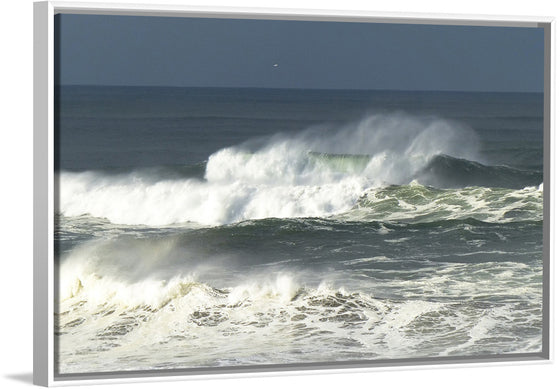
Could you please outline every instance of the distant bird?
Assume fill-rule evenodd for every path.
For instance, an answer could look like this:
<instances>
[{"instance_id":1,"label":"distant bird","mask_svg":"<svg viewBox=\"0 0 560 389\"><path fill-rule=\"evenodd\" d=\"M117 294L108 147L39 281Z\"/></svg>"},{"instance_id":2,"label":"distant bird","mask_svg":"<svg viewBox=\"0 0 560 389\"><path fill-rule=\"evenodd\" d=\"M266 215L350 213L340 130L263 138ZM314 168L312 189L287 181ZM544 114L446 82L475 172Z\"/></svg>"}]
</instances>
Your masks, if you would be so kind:
<instances>
[{"instance_id":1,"label":"distant bird","mask_svg":"<svg viewBox=\"0 0 560 389\"><path fill-rule=\"evenodd\" d=\"M280 64L277 63L273 64L273 67L279 67L279 65Z\"/></svg>"}]
</instances>

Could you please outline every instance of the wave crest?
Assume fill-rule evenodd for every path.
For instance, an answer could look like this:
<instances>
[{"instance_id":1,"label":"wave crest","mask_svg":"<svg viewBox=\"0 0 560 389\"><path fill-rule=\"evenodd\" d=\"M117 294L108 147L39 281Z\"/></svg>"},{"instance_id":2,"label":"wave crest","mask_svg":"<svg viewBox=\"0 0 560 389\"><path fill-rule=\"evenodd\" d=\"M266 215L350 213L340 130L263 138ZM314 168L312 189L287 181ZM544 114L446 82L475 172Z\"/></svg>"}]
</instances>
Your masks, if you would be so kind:
<instances>
[{"instance_id":1,"label":"wave crest","mask_svg":"<svg viewBox=\"0 0 560 389\"><path fill-rule=\"evenodd\" d=\"M496 182L496 176L513 182L519 176L518 171L488 168L474 162L478 141L473 131L456 123L436 118L416 117L400 114L370 116L359 122L339 128L315 127L294 136L276 135L266 139L253 140L239 146L222 149L210 156L205 169L204 179L192 177L155 180L153 174L145 177L137 172L129 174L111 175L95 172L72 173L63 171L60 175L60 193L59 212L66 216L90 215L109 219L112 223L154 225L167 225L176 223L193 222L205 225L219 225L253 219L272 218L325 217L351 211L366 191L390 185L404 185L412 181L445 187L451 179L454 185ZM540 175L527 173L530 180L539 182Z\"/></svg>"}]
</instances>

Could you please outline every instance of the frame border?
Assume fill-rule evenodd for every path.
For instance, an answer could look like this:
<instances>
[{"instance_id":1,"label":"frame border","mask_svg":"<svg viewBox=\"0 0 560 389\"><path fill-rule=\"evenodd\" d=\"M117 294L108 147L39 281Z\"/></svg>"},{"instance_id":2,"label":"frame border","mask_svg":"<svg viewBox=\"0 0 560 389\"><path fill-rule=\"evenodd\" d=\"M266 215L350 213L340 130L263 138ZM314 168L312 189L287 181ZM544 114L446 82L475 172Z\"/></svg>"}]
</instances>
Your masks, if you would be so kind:
<instances>
[{"instance_id":1,"label":"frame border","mask_svg":"<svg viewBox=\"0 0 560 389\"><path fill-rule=\"evenodd\" d=\"M53 184L54 170L53 145L54 131L54 8L50 2L34 2L34 21L33 40L34 44L33 83L33 153L33 253L34 257L33 272L33 384L47 386L54 382L53 345L54 333L53 320L54 294L53 272L54 256L53 246L54 238L54 188Z\"/></svg>"},{"instance_id":2,"label":"frame border","mask_svg":"<svg viewBox=\"0 0 560 389\"><path fill-rule=\"evenodd\" d=\"M34 117L33 122L33 186L33 221L34 225L33 294L33 384L44 386L53 386L164 381L219 377L223 378L277 375L293 373L311 374L327 370L333 373L345 371L364 372L387 370L438 368L454 365L485 366L489 364L538 364L551 363L553 291L552 284L553 264L551 260L553 252L551 234L553 230L552 175L554 156L552 149L554 142L554 109L555 22L553 17L523 17L519 16L401 13L361 11L263 8L258 8L102 3L84 3L61 1L41 1L34 3L33 90ZM54 18L55 14L82 14L239 19L286 20L375 23L422 24L544 28L544 97L543 128L544 132L543 207L543 338L542 352L537 353L521 353L479 357L468 356L337 362L179 369L68 374L58 375L54 373L54 165L54 59L55 55Z\"/></svg>"}]
</instances>

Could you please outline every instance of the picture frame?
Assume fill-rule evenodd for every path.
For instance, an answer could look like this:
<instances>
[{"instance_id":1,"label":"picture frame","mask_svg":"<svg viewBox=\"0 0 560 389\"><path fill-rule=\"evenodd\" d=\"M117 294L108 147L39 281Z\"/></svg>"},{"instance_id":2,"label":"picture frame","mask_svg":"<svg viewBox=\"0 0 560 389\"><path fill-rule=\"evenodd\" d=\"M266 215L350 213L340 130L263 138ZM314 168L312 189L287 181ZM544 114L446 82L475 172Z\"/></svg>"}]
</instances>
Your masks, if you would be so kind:
<instances>
[{"instance_id":1,"label":"picture frame","mask_svg":"<svg viewBox=\"0 0 560 389\"><path fill-rule=\"evenodd\" d=\"M550 288L550 186L550 144L552 116L551 110L552 98L551 86L552 72L551 56L553 20L549 18L467 17L447 15L443 17L433 16L376 14L371 13L312 11L306 12L283 10L241 10L237 9L196 7L106 4L100 5L59 2L41 2L34 5L35 28L34 99L34 230L34 380L36 384L52 386L65 383L120 382L129 380L186 376L193 374L237 374L257 372L334 369L393 366L416 366L424 364L471 363L498 361L548 360L549 356ZM61 376L55 375L54 309L55 280L54 257L54 229L56 185L53 153L55 140L54 123L54 17L58 14L135 15L177 17L254 19L272 20L331 21L379 23L390 23L518 27L543 27L545 40L545 63L543 131L544 135L543 192L543 334L542 353L519 353L487 358L460 357L395 359L384 361L366 361L362 364L354 362L348 363L286 364L264 367L256 366L225 369L190 369L186 370L117 372Z\"/></svg>"}]
</instances>

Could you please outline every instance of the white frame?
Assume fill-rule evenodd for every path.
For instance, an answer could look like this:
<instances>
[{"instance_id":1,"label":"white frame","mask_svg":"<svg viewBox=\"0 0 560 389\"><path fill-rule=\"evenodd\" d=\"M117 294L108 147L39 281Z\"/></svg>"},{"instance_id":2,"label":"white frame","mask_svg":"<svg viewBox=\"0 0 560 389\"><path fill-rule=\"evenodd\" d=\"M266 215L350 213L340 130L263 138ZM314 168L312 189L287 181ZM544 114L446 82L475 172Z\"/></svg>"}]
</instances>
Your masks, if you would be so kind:
<instances>
[{"instance_id":1,"label":"white frame","mask_svg":"<svg viewBox=\"0 0 560 389\"><path fill-rule=\"evenodd\" d=\"M552 278L553 270L551 233L553 229L552 203L554 188L552 180L553 155L551 151L554 133L554 90L554 37L555 23L552 17L535 17L377 12L256 8L210 7L175 5L84 3L57 1L43 1L34 3L34 270L34 330L33 381L35 385L50 386L85 384L162 381L207 378L218 374L222 377L236 377L276 375L296 370L301 374L327 369L331 372L347 371L350 366L354 372L430 368L468 363L472 366L485 366L490 360L494 364L542 364L552 362ZM260 368L240 370L233 369L217 371L206 370L187 372L179 370L171 372L148 371L140 373L116 373L86 376L74 379L57 379L54 374L54 200L54 16L59 13L90 14L203 17L249 19L330 21L456 25L519 27L542 27L545 31L545 75L544 90L545 102L544 125L544 217L543 256L544 265L543 284L543 350L541 354L504 356L496 358L459 358L404 360L389 363L385 362L348 366L337 364L320 364L301 368L290 366L264 370Z\"/></svg>"}]
</instances>

